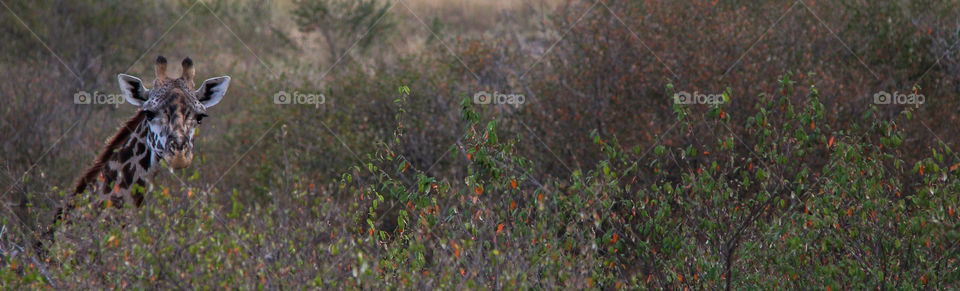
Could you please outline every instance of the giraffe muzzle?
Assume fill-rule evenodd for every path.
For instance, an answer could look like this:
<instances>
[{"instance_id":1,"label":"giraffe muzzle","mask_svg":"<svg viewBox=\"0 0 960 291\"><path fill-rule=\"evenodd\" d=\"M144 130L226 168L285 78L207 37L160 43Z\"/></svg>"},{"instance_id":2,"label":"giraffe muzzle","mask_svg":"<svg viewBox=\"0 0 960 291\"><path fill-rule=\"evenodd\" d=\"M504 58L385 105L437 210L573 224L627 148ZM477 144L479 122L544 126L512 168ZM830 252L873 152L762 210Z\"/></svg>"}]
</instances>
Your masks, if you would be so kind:
<instances>
[{"instance_id":1,"label":"giraffe muzzle","mask_svg":"<svg viewBox=\"0 0 960 291\"><path fill-rule=\"evenodd\" d=\"M169 153L168 157L165 158L172 169L182 169L190 166L193 159L192 148L188 142L180 137L172 140L168 145Z\"/></svg>"},{"instance_id":2,"label":"giraffe muzzle","mask_svg":"<svg viewBox=\"0 0 960 291\"><path fill-rule=\"evenodd\" d=\"M181 169L189 167L191 165L193 156L192 151L186 150L180 151L173 151L171 156L169 160L169 166L173 169Z\"/></svg>"}]
</instances>

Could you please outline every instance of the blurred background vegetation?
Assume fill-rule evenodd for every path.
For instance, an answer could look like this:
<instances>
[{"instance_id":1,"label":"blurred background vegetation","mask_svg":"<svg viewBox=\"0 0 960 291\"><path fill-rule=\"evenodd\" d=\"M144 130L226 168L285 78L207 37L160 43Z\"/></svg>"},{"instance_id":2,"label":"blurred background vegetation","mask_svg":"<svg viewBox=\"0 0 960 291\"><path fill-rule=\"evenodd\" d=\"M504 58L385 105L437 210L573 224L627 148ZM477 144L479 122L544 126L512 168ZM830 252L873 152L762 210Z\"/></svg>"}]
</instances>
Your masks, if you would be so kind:
<instances>
[{"instance_id":1,"label":"blurred background vegetation","mask_svg":"<svg viewBox=\"0 0 960 291\"><path fill-rule=\"evenodd\" d=\"M344 289L375 288L684 288L950 289L960 287L959 158L954 150L960 91L960 12L957 1L670 1L508 0L88 1L4 1L0 17L0 112L0 188L3 192L0 281L6 288L279 288L301 286ZM63 226L45 257L31 243L51 224L53 210L133 107L74 105L73 94L80 91L117 94L116 74L125 73L153 80L152 59L161 54L171 59L194 58L199 78L233 76L228 95L198 132L193 167L173 173L163 168L145 205L118 221L90 221ZM273 104L278 91L325 94L327 103L317 107ZM923 94L926 102L919 106L875 105L872 95L880 91ZM673 104L678 91L724 94L730 101L718 106ZM526 102L520 106L471 104L479 91L524 94Z\"/></svg>"}]
</instances>

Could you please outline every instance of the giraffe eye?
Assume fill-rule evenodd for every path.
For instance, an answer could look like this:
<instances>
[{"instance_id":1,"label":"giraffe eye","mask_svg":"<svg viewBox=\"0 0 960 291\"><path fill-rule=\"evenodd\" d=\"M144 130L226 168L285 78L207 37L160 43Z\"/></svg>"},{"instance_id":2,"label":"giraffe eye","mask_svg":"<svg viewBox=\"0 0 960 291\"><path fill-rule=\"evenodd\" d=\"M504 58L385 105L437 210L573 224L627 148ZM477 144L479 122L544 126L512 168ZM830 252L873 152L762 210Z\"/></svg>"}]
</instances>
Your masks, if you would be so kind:
<instances>
[{"instance_id":1,"label":"giraffe eye","mask_svg":"<svg viewBox=\"0 0 960 291\"><path fill-rule=\"evenodd\" d=\"M144 112L146 116L147 121L152 121L156 116L156 112L152 111L144 111Z\"/></svg>"},{"instance_id":2,"label":"giraffe eye","mask_svg":"<svg viewBox=\"0 0 960 291\"><path fill-rule=\"evenodd\" d=\"M196 115L197 124L201 124L203 119L208 115L204 114L200 114Z\"/></svg>"}]
</instances>

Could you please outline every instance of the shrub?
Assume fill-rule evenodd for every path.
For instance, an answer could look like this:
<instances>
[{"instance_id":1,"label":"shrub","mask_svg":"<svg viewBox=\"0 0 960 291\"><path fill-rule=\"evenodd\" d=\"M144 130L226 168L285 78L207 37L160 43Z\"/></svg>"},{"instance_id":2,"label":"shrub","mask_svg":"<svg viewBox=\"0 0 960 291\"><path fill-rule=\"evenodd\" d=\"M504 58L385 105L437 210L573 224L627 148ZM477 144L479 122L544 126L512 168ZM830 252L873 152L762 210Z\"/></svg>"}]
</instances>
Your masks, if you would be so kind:
<instances>
[{"instance_id":1,"label":"shrub","mask_svg":"<svg viewBox=\"0 0 960 291\"><path fill-rule=\"evenodd\" d=\"M300 0L295 2L295 7L292 13L301 31L309 33L316 31L320 33L328 47L330 66L336 63L355 46L361 51L368 49L377 40L384 37L394 25L388 13L391 4L386 4L376 0L348 1L329 0Z\"/></svg>"}]
</instances>

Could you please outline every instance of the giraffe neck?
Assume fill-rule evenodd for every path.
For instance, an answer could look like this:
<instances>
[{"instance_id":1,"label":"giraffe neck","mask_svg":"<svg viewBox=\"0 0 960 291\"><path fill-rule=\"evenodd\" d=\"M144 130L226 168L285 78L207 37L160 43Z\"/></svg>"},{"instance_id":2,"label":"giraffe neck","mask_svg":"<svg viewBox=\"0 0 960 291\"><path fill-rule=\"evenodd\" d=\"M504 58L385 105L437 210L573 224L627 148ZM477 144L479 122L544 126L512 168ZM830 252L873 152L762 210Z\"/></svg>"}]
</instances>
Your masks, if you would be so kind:
<instances>
[{"instance_id":1,"label":"giraffe neck","mask_svg":"<svg viewBox=\"0 0 960 291\"><path fill-rule=\"evenodd\" d=\"M97 158L93 166L79 179L73 192L73 196L88 193L94 195L90 201L103 205L109 201L114 207L121 207L124 201L128 201L138 207L142 204L144 193L148 190L150 178L156 168L159 157L148 143L149 128L144 113L141 111L127 121L109 141L106 147ZM53 223L66 220L66 213L76 208L76 201L69 199L65 204L58 207ZM48 239L52 239L55 228L51 228L44 234Z\"/></svg>"},{"instance_id":2,"label":"giraffe neck","mask_svg":"<svg viewBox=\"0 0 960 291\"><path fill-rule=\"evenodd\" d=\"M108 194L112 200L122 199L129 195L132 201L128 201L139 207L143 200L143 195L148 185L149 176L154 172L157 157L148 143L147 134L149 130L146 122L141 122L123 146L115 150L114 154L101 170L104 180L100 188L100 194ZM133 190L139 187L138 191Z\"/></svg>"},{"instance_id":3,"label":"giraffe neck","mask_svg":"<svg viewBox=\"0 0 960 291\"><path fill-rule=\"evenodd\" d=\"M88 190L95 195L94 199L110 199L113 205L119 207L124 202L132 203L138 207L142 204L144 193L149 185L150 178L155 171L159 158L150 145L148 137L149 133L149 127L142 112L129 121L121 128L101 154L96 163L80 181L75 190L75 194L80 194Z\"/></svg>"}]
</instances>

